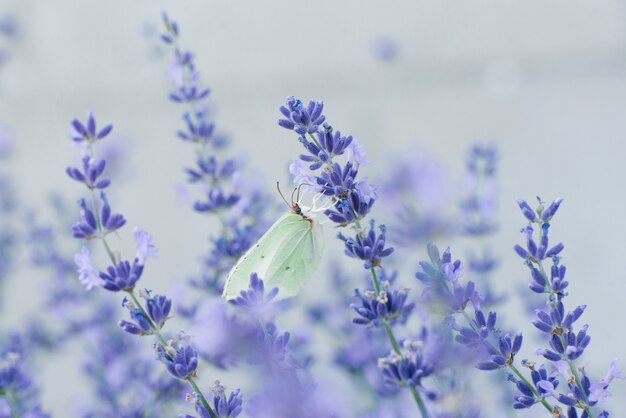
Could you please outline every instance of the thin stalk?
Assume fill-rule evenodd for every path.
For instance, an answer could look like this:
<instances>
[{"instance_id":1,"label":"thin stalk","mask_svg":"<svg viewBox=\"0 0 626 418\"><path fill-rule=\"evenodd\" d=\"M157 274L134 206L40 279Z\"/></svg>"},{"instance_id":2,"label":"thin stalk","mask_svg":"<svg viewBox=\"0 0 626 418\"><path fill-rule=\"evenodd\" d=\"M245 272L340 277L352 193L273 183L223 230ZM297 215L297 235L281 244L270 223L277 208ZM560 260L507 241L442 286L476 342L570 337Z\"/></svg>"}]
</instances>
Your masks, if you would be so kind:
<instances>
[{"instance_id":1,"label":"thin stalk","mask_svg":"<svg viewBox=\"0 0 626 418\"><path fill-rule=\"evenodd\" d=\"M537 392L533 384L528 381L514 365L507 362L507 365L520 380L523 381L533 394L548 411L552 413L553 409L551 405ZM471 328L478 333L480 331L474 326L473 322L469 316L465 311L462 311L462 314L466 319ZM493 352L499 353L501 354L499 350L487 341L483 342L490 347L488 348Z\"/></svg>"},{"instance_id":2,"label":"thin stalk","mask_svg":"<svg viewBox=\"0 0 626 418\"><path fill-rule=\"evenodd\" d=\"M132 289L126 292L136 306L141 312L144 317L148 322L151 328L152 332L163 346L167 346L167 342L160 332L160 330L147 313ZM96 217L97 227L100 234L100 239L109 257L114 265L116 264L116 260L103 232L103 228L99 214L96 195L94 190L90 189L92 196L94 213ZM212 418L217 418L217 416L211 407L203 394L193 379L191 377L186 380L195 392L200 398L202 404L209 413ZM94 157L93 147L91 143L89 145L89 152L91 157ZM19 416L15 416L14 418L19 418Z\"/></svg>"},{"instance_id":3,"label":"thin stalk","mask_svg":"<svg viewBox=\"0 0 626 418\"><path fill-rule=\"evenodd\" d=\"M188 378L187 380L190 385L193 389L196 394L200 397L201 402L212 418L217 418L217 416L202 393L197 385L193 379L194 378Z\"/></svg>"},{"instance_id":4,"label":"thin stalk","mask_svg":"<svg viewBox=\"0 0 626 418\"><path fill-rule=\"evenodd\" d=\"M3 393L7 401L11 414L11 418L20 418L21 416L18 410L18 407L17 402L14 396L11 391L6 390Z\"/></svg>"},{"instance_id":5,"label":"thin stalk","mask_svg":"<svg viewBox=\"0 0 626 418\"><path fill-rule=\"evenodd\" d=\"M386 321L382 323L390 343L393 349L396 354L401 355L401 350L396 338L388 322ZM429 418L429 415L424 403L424 402L416 388L413 385L410 390L415 401L421 414L422 418ZM380 285L378 277L374 267L371 267L370 270L372 277L372 282L375 289L378 294L380 291Z\"/></svg>"}]
</instances>

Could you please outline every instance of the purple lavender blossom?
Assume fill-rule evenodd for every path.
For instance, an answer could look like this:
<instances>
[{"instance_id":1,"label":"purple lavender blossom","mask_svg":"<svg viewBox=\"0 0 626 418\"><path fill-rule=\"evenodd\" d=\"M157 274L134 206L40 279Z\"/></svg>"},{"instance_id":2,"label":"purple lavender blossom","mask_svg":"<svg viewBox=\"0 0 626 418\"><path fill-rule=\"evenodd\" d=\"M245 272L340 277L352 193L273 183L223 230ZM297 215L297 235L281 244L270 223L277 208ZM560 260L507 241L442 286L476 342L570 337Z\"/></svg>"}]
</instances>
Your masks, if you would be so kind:
<instances>
[{"instance_id":1,"label":"purple lavender blossom","mask_svg":"<svg viewBox=\"0 0 626 418\"><path fill-rule=\"evenodd\" d=\"M99 179L103 172L106 166L106 160L98 160L85 155L82 159L82 169L72 167L68 167L65 172L73 179L84 184L91 189L105 189L110 183L110 179Z\"/></svg>"},{"instance_id":2,"label":"purple lavender blossom","mask_svg":"<svg viewBox=\"0 0 626 418\"><path fill-rule=\"evenodd\" d=\"M363 260L365 269L369 269L373 267L380 266L382 258L389 256L394 251L393 247L389 247L385 248L385 239L386 229L384 225L379 226L380 234L376 234L374 221L370 221L370 228L368 232L363 234L357 234L355 238L349 238L340 233L337 235L345 244L345 251L346 255Z\"/></svg>"},{"instance_id":3,"label":"purple lavender blossom","mask_svg":"<svg viewBox=\"0 0 626 418\"><path fill-rule=\"evenodd\" d=\"M286 119L280 119L276 122L286 129L293 130L297 133L302 136L306 134L312 134L317 132L320 126L325 121L325 117L322 113L324 105L322 101L316 102L311 100L305 108L302 102L291 95L285 100L285 105L278 108Z\"/></svg>"},{"instance_id":4,"label":"purple lavender blossom","mask_svg":"<svg viewBox=\"0 0 626 418\"><path fill-rule=\"evenodd\" d=\"M171 340L167 342L161 334L160 329L168 318L172 302L164 296L150 296L150 292L144 292L143 297L147 300L145 309L135 294L134 289L143 272L146 258L156 256L156 249L152 243L150 235L136 228L134 232L137 248L137 256L132 263L113 253L106 240L107 234L121 228L126 222L122 215L113 213L106 195L101 191L99 206L94 188L85 182L93 201L93 209L88 209L85 200L81 200L81 213L82 221L72 226L75 238L99 238L112 263L104 272L99 272L102 287L111 291L124 291L129 299L124 299L124 305L129 309L131 321L122 320L119 324L123 330L130 334L139 335L155 335L157 339L156 349L159 358L174 377L187 381L199 398L211 418L215 418L215 414L195 383L194 379L198 361L198 354L187 342L179 337L177 341ZM94 160L94 145L97 140L106 137L112 129L110 125L98 132L93 114L89 114L87 123L83 124L75 119L72 123L74 132L73 141L87 143L86 150ZM89 286L101 284L94 280L95 270L86 249L76 259L81 280Z\"/></svg>"},{"instance_id":5,"label":"purple lavender blossom","mask_svg":"<svg viewBox=\"0 0 626 418\"><path fill-rule=\"evenodd\" d=\"M107 267L106 272L100 272L100 277L103 281L102 287L111 291L124 291L128 292L133 290L138 280L140 279L143 272L144 267L137 258L132 264L126 260L122 260L113 265Z\"/></svg>"},{"instance_id":6,"label":"purple lavender blossom","mask_svg":"<svg viewBox=\"0 0 626 418\"><path fill-rule=\"evenodd\" d=\"M50 416L44 413L40 405L39 395L25 366L27 362L26 354L27 356L26 348L23 344L23 338L18 334L13 334L5 338L1 341L0 348L0 416L5 417L18 417L47 418Z\"/></svg>"},{"instance_id":7,"label":"purple lavender blossom","mask_svg":"<svg viewBox=\"0 0 626 418\"><path fill-rule=\"evenodd\" d=\"M345 254L363 260L365 269L370 270L375 294L382 298L374 304L366 303L357 312L366 319L385 318L381 322L390 343L396 355L401 355L401 351L389 322L396 316L402 316L405 308L407 313L410 305L404 306L404 295L391 293L393 316L389 317L389 293L381 294L381 287L378 275L381 265L381 259L390 255L393 251L392 247L385 248L385 228L380 226L380 233L376 234L374 222L371 222L369 232L361 226L361 221L369 212L376 199L375 188L367 183L365 179L357 180L358 172L361 165L368 163L362 147L352 148L348 154L348 160L343 165L338 162L338 157L345 153L354 141L351 137L335 133L329 124L320 125L326 118L322 115L323 103L311 101L305 110L301 101L292 97L288 97L285 105L280 107L280 111L286 119L279 119L278 124L286 129L293 130L300 135L298 140L308 153L300 155L300 160L309 164L309 169L316 182L312 188L322 194L335 206L325 211L326 216L341 227L352 226L356 232L355 238L349 238L340 233L337 237L345 242ZM421 396L414 386L408 386L422 416L429 417ZM304 178L301 167L293 167L298 169L300 178Z\"/></svg>"},{"instance_id":8,"label":"purple lavender blossom","mask_svg":"<svg viewBox=\"0 0 626 418\"><path fill-rule=\"evenodd\" d=\"M241 295L230 301L231 303L249 311L254 314L262 316L267 310L271 302L276 296L279 290L277 286L273 288L268 292L266 294L263 280L259 278L255 272L250 275L249 289L240 291Z\"/></svg>"},{"instance_id":9,"label":"purple lavender blossom","mask_svg":"<svg viewBox=\"0 0 626 418\"><path fill-rule=\"evenodd\" d=\"M402 386L415 387L420 386L423 378L427 377L434 371L433 367L423 355L422 344L420 341L412 341L406 340L402 342L402 350L400 354L393 351L387 356L378 360L378 365L382 372L384 378L388 383Z\"/></svg>"},{"instance_id":10,"label":"purple lavender blossom","mask_svg":"<svg viewBox=\"0 0 626 418\"><path fill-rule=\"evenodd\" d=\"M191 104L191 110L185 111L182 116L185 127L177 133L179 138L196 146L197 157L193 168L187 168L188 182L198 185L203 195L200 199L191 199L193 209L198 212L219 216L222 229L216 236L211 237L212 246L205 260L205 267L198 277L191 280L192 285L217 293L221 293L225 274L266 229L267 225L263 215L267 207L265 195L254 187L242 187L253 185L248 179L242 180L239 163L236 159L230 158L220 160L217 153L225 147L226 143L223 135L219 134L209 112L207 103L210 92L202 83L199 73L195 65L194 54L179 47L179 29L177 24L164 13L163 18L165 32L160 39L171 48L173 61L170 66L170 78L174 87L169 96L170 100L184 104L186 110Z\"/></svg>"},{"instance_id":11,"label":"purple lavender blossom","mask_svg":"<svg viewBox=\"0 0 626 418\"><path fill-rule=\"evenodd\" d=\"M157 345L157 353L159 360L163 362L172 376L182 380L187 380L195 377L198 363L198 355L196 350L187 343L183 341L177 343L173 341L169 341L167 346Z\"/></svg>"},{"instance_id":12,"label":"purple lavender blossom","mask_svg":"<svg viewBox=\"0 0 626 418\"><path fill-rule=\"evenodd\" d=\"M112 131L113 127L111 124L107 125L99 131L97 130L95 118L91 112L89 112L85 124L77 119L73 119L71 123L72 127L70 134L73 141L77 143L85 142L89 144L106 137Z\"/></svg>"},{"instance_id":13,"label":"purple lavender blossom","mask_svg":"<svg viewBox=\"0 0 626 418\"><path fill-rule=\"evenodd\" d=\"M362 294L357 290L355 291L356 297L360 301L359 305L355 303L350 305L357 313L359 317L353 319L353 322L357 324L380 326L382 321L387 323L391 323L397 320L404 324L415 306L415 303L407 303L407 299L409 291L408 287L397 290L391 290L391 284L387 281L381 281L381 291L377 294L370 290L366 291Z\"/></svg>"},{"instance_id":14,"label":"purple lavender blossom","mask_svg":"<svg viewBox=\"0 0 626 418\"><path fill-rule=\"evenodd\" d=\"M464 285L460 279L463 275L463 271L460 260L452 261L450 248L447 248L440 257L439 252L436 246L429 244L428 251L430 258L430 262L422 261L419 263L422 271L415 272L415 277L426 286L423 297L429 304L437 304L442 306L451 312L462 312L470 301L476 309L480 309L480 296L476 290L473 282L469 281Z\"/></svg>"}]
</instances>

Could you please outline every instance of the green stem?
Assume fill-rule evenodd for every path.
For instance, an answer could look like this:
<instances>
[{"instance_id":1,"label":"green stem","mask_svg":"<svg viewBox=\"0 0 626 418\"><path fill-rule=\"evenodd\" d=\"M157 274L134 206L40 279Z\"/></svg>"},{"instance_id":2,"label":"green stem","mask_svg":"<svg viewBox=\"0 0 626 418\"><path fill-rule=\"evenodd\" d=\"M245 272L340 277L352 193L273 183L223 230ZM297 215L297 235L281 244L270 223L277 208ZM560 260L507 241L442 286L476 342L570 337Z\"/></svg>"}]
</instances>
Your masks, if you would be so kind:
<instances>
[{"instance_id":1,"label":"green stem","mask_svg":"<svg viewBox=\"0 0 626 418\"><path fill-rule=\"evenodd\" d=\"M415 387L411 387L411 392L415 400L419 410L423 418L428 418L429 416L428 412L426 408L423 400Z\"/></svg>"},{"instance_id":2,"label":"green stem","mask_svg":"<svg viewBox=\"0 0 626 418\"><path fill-rule=\"evenodd\" d=\"M551 405L542 397L538 393L534 387L534 385L529 382L513 364L508 364L508 366L519 379L525 383L528 388L530 388L534 395L539 398L541 403L548 411L552 413L553 409Z\"/></svg>"},{"instance_id":3,"label":"green stem","mask_svg":"<svg viewBox=\"0 0 626 418\"><path fill-rule=\"evenodd\" d=\"M401 356L401 350L397 341L389 324L386 321L382 324L390 343L395 353ZM422 418L429 418L429 415L423 400L415 387L411 387L410 390L421 414ZM371 267L370 270L373 286L377 294L379 294L381 290L380 283L374 267ZM353 222L356 228L358 235L362 237L363 233L359 218L354 209L350 206L354 218ZM309 133L309 137L318 148L322 149L321 144L313 135ZM332 158L324 162L327 166L332 167Z\"/></svg>"},{"instance_id":4,"label":"green stem","mask_svg":"<svg viewBox=\"0 0 626 418\"><path fill-rule=\"evenodd\" d=\"M97 197L94 189L90 189L92 197L94 214L96 218L98 231L100 232L100 239L109 257L114 265L117 264L113 253L106 239L100 217L99 216L99 208L97 202ZM159 328L152 320L132 290L125 291L148 322L151 328L152 332L163 346L167 346L167 342L160 332ZM210 406L202 392L193 379L190 377L186 380L200 399L203 406L209 413L212 418L218 418L214 411ZM12 411L12 418L20 418L16 410L13 414L14 407L12 407L12 398L9 392L6 392L6 396L10 407ZM92 158L94 157L93 144L89 141L89 153Z\"/></svg>"},{"instance_id":5,"label":"green stem","mask_svg":"<svg viewBox=\"0 0 626 418\"><path fill-rule=\"evenodd\" d=\"M141 312L145 319L148 321L153 333L158 339L163 346L167 346L167 342L160 332L159 328L155 324L147 313L142 305L136 296L133 291L126 291L126 292L132 300L136 306Z\"/></svg>"},{"instance_id":6,"label":"green stem","mask_svg":"<svg viewBox=\"0 0 626 418\"><path fill-rule=\"evenodd\" d=\"M525 383L527 387L531 390L533 394L548 411L552 413L553 409L551 405L537 392L533 384L530 383L512 363L510 365L507 361L507 365L519 379ZM467 322L470 326L475 332L479 333L479 330L474 326L473 322L469 316L465 311L462 311L462 315L465 317ZM495 347L487 341L483 341L489 348L493 352L500 353L500 350Z\"/></svg>"},{"instance_id":7,"label":"green stem","mask_svg":"<svg viewBox=\"0 0 626 418\"><path fill-rule=\"evenodd\" d=\"M1 390L0 395L4 395L7 401L11 414L11 418L20 418L21 416L18 410L18 407L17 402L11 391L7 390L6 391L2 391Z\"/></svg>"},{"instance_id":8,"label":"green stem","mask_svg":"<svg viewBox=\"0 0 626 418\"><path fill-rule=\"evenodd\" d=\"M577 370L572 360L566 358L564 359L567 363L577 386L580 390L583 395L583 398L586 404L588 403L588 399L584 389ZM553 299L558 301L558 295L554 292L549 284L551 282L546 273L541 260L535 260L534 261L544 278L547 284L546 286L549 294ZM595 417L591 409L588 405L583 405L582 408L586 410L590 418L595 418ZM564 346L568 346L562 333L560 336L561 341Z\"/></svg>"},{"instance_id":9,"label":"green stem","mask_svg":"<svg viewBox=\"0 0 626 418\"><path fill-rule=\"evenodd\" d=\"M411 392L421 414L422 418L429 418L429 415L424 403L424 402L416 388L414 386L410 388ZM382 323L390 343L393 349L396 354L401 355L401 350L399 345L388 322L386 321ZM380 285L378 277L374 267L371 267L370 270L372 277L372 282L375 289L377 293L380 293ZM358 221L355 222L359 228Z\"/></svg>"},{"instance_id":10,"label":"green stem","mask_svg":"<svg viewBox=\"0 0 626 418\"><path fill-rule=\"evenodd\" d=\"M194 378L188 378L187 380L190 385L193 389L195 393L199 396L202 404L209 413L210 414L211 418L217 418L217 416L202 393L197 385L193 379Z\"/></svg>"}]
</instances>

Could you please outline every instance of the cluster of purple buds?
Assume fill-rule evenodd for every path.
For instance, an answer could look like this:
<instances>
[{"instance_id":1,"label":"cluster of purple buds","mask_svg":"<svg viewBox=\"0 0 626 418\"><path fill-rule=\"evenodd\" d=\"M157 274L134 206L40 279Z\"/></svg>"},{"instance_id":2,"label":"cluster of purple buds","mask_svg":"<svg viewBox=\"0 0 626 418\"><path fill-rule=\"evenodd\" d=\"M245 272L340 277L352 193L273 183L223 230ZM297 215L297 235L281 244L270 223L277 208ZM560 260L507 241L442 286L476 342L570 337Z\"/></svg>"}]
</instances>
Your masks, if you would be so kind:
<instances>
[{"instance_id":1,"label":"cluster of purple buds","mask_svg":"<svg viewBox=\"0 0 626 418\"><path fill-rule=\"evenodd\" d=\"M293 130L300 135L311 134L316 133L321 125L325 121L325 117L322 113L324 105L322 101L315 102L311 100L306 108L305 108L302 102L291 95L286 100L285 105L280 107L279 109L286 119L279 119L277 124L289 130Z\"/></svg>"},{"instance_id":2,"label":"cluster of purple buds","mask_svg":"<svg viewBox=\"0 0 626 418\"><path fill-rule=\"evenodd\" d=\"M243 396L239 388L232 392L227 397L226 392L226 388L221 384L219 380L215 380L214 384L210 387L213 393L213 400L212 404L213 408L213 414L212 416L203 405L201 401L198 397L194 397L195 408L200 418L235 418L242 412ZM182 414L177 417L180 418L197 418L187 414Z\"/></svg>"},{"instance_id":3,"label":"cluster of purple buds","mask_svg":"<svg viewBox=\"0 0 626 418\"><path fill-rule=\"evenodd\" d=\"M170 373L173 377L183 380L188 380L196 377L196 371L198 364L198 353L183 337L177 341L169 340L166 345L157 344L157 356L159 360L163 362Z\"/></svg>"},{"instance_id":4,"label":"cluster of purple buds","mask_svg":"<svg viewBox=\"0 0 626 418\"><path fill-rule=\"evenodd\" d=\"M378 358L378 365L382 373L384 379L388 384L410 387L416 387L421 385L422 380L431 374L435 369L424 355L423 350L423 342L419 341L414 341L406 340L402 342L402 348L400 353L393 351L386 357Z\"/></svg>"},{"instance_id":5,"label":"cluster of purple buds","mask_svg":"<svg viewBox=\"0 0 626 418\"><path fill-rule=\"evenodd\" d=\"M86 185L90 189L104 189L110 185L110 180L105 178L99 178L103 173L106 166L106 161L102 159L100 160L85 155L82 160L82 169L72 167L68 167L65 172L73 179Z\"/></svg>"},{"instance_id":6,"label":"cluster of purple buds","mask_svg":"<svg viewBox=\"0 0 626 418\"><path fill-rule=\"evenodd\" d=\"M458 334L454 339L459 343L465 345L471 348L476 348L487 345L487 340L496 333L496 322L497 316L495 312L491 311L486 317L482 310L476 310L475 313L474 318L469 321L468 326L463 326L458 329Z\"/></svg>"},{"instance_id":7,"label":"cluster of purple buds","mask_svg":"<svg viewBox=\"0 0 626 418\"><path fill-rule=\"evenodd\" d=\"M202 183L206 185L205 199L194 202L193 206L195 211L212 213L233 207L242 198L238 193L226 191L223 184L233 179L237 172L237 165L233 159L226 160L223 164L219 164L215 156L206 156L206 147L211 144L215 149L223 146L224 142L215 131L215 125L209 118L206 107L201 102L209 96L210 90L202 86L200 82L200 77L195 67L193 54L188 51L181 51L177 45L179 34L178 25L164 14L163 19L166 32L161 38L167 44L174 46L174 61L171 68L172 77L175 90L169 96L171 100L177 103L191 104L194 110L183 114L186 129L178 132L179 139L198 144L198 157L196 161L196 167L186 169L189 183Z\"/></svg>"},{"instance_id":8,"label":"cluster of purple buds","mask_svg":"<svg viewBox=\"0 0 626 418\"><path fill-rule=\"evenodd\" d=\"M559 384L557 372L548 373L543 364L538 369L534 363L525 362L525 364L531 371L532 387L529 387L527 382L519 380L510 374L508 378L515 383L520 394L514 396L513 409L520 409L529 408L539 401L537 395L545 397L552 395Z\"/></svg>"},{"instance_id":9,"label":"cluster of purple buds","mask_svg":"<svg viewBox=\"0 0 626 418\"><path fill-rule=\"evenodd\" d=\"M70 134L73 141L77 143L84 142L91 146L95 141L100 140L109 135L113 128L111 124L107 125L99 131L97 130L95 118L91 112L89 112L87 122L83 123L75 118L71 123L72 129ZM70 174L73 179L74 177Z\"/></svg>"},{"instance_id":10,"label":"cluster of purple buds","mask_svg":"<svg viewBox=\"0 0 626 418\"><path fill-rule=\"evenodd\" d=\"M0 416L13 417L19 416L37 418L49 418L49 415L43 412L40 405L38 392L34 386L30 377L25 368L27 361L25 357L26 353L26 348L22 337L18 334L14 334L9 336L3 341L3 345L0 349Z\"/></svg>"},{"instance_id":11,"label":"cluster of purple buds","mask_svg":"<svg viewBox=\"0 0 626 418\"><path fill-rule=\"evenodd\" d=\"M171 300L162 295L150 296L150 291L147 290L141 294L146 300L146 311L137 308L133 303L124 297L123 304L129 311L131 321L122 320L118 323L122 329L130 334L139 335L150 335L154 334L155 329L160 330L168 319L171 308Z\"/></svg>"},{"instance_id":12,"label":"cluster of purple buds","mask_svg":"<svg viewBox=\"0 0 626 418\"><path fill-rule=\"evenodd\" d=\"M473 282L469 281L465 284L461 283L461 279L463 272L460 260L452 260L451 252L449 246L440 256L439 251L435 245L429 243L428 252L431 262L421 261L419 264L422 270L415 273L415 277L425 286L424 293L424 297L428 302L440 304L452 313L464 311L468 303L471 302L476 310L480 310L480 295L476 290Z\"/></svg>"},{"instance_id":13,"label":"cluster of purple buds","mask_svg":"<svg viewBox=\"0 0 626 418\"><path fill-rule=\"evenodd\" d=\"M174 76L177 87L176 91L171 92L169 96L172 101L179 103L193 103L207 97L210 93L209 89L202 87L199 83L199 78L193 60L193 55L187 51L180 51L176 46L175 53L176 60L175 64L180 71L186 71L186 76L179 72L178 77ZM167 44L177 44L179 35L178 23L170 20L164 12L162 16L166 32L161 35L161 40Z\"/></svg>"},{"instance_id":14,"label":"cluster of purple buds","mask_svg":"<svg viewBox=\"0 0 626 418\"><path fill-rule=\"evenodd\" d=\"M98 218L92 210L88 208L84 199L79 200L80 208L81 220L72 226L72 230L74 238L89 240L95 238L100 238L108 234L116 231L120 228L125 225L126 221L121 214L115 214L111 213L111 209L104 193L101 193L101 205ZM102 234L98 234L101 230ZM100 220L100 225L97 224Z\"/></svg>"},{"instance_id":15,"label":"cluster of purple buds","mask_svg":"<svg viewBox=\"0 0 626 418\"><path fill-rule=\"evenodd\" d=\"M105 194L101 193L99 211L95 189L90 182L83 182L92 194L94 208L90 210L84 201L81 201L81 221L73 227L74 237L86 239L97 238L101 240L112 263L105 271L100 271L92 264L88 248L84 246L79 254L75 255L74 259L78 268L79 280L89 289L98 285L110 291L125 291L129 299L124 299L123 305L129 309L130 321L124 320L118 324L124 331L136 335L153 335L157 337L156 348L158 359L164 363L167 369L173 376L190 384L199 397L203 406L208 411L210 418L215 418L215 414L193 380L195 376L198 363L198 353L188 342L186 338L179 337L176 341L172 340L166 342L160 332L171 311L171 302L167 297L160 295L152 296L149 291L139 293L145 300L145 308L139 301L135 294L135 288L142 274L147 258L156 256L158 250L152 243L152 239L148 233L137 228L132 231L136 242L137 254L132 262L120 258L119 254L112 252L106 239L107 234L123 226L125 221L122 215L113 214ZM110 126L101 134L93 134L96 130L93 115L89 114L87 123L83 124L76 120L72 122L74 130L83 136L75 135L74 140L86 141L89 154L93 158L93 141L107 135L111 130ZM69 169L68 173L72 178L76 178L76 171ZM100 174L104 171L104 165L100 164L101 169Z\"/></svg>"},{"instance_id":16,"label":"cluster of purple buds","mask_svg":"<svg viewBox=\"0 0 626 418\"><path fill-rule=\"evenodd\" d=\"M367 269L381 265L381 259L388 256L394 252L394 247L385 247L385 243L386 229L384 225L379 226L380 233L376 234L375 222L371 219L369 231L363 234L357 234L355 238L349 238L340 233L338 234L338 238L344 242L345 246L345 254L351 257L358 258L365 261L364 268Z\"/></svg>"},{"instance_id":17,"label":"cluster of purple buds","mask_svg":"<svg viewBox=\"0 0 626 418\"><path fill-rule=\"evenodd\" d=\"M226 396L226 388L221 384L219 380L215 380L213 385L211 386L211 390L213 393L213 403L215 414L220 418L233 418L239 415L242 410L242 395L239 389L237 389L228 396Z\"/></svg>"},{"instance_id":18,"label":"cluster of purple buds","mask_svg":"<svg viewBox=\"0 0 626 418\"><path fill-rule=\"evenodd\" d=\"M267 311L272 301L278 293L279 289L275 287L271 289L266 294L263 279L260 279L256 273L251 273L250 278L249 286L247 290L242 290L239 296L229 302L244 309L255 315L263 315L263 313Z\"/></svg>"},{"instance_id":19,"label":"cluster of purple buds","mask_svg":"<svg viewBox=\"0 0 626 418\"><path fill-rule=\"evenodd\" d=\"M277 124L299 134L299 141L308 153L299 155L299 161L292 164L290 170L295 177L296 182L305 185L322 194L333 199L335 209L329 209L324 213L334 222L341 225L359 221L368 213L376 199L374 189L363 180L357 181L359 167L368 163L364 151L356 139L349 135L345 136L325 122L325 117L322 113L324 103L311 101L306 108L300 100L292 96L287 98L285 105L278 108L286 119L279 119ZM342 166L334 158L347 154L347 162ZM303 167L303 162L308 167Z\"/></svg>"},{"instance_id":20,"label":"cluster of purple buds","mask_svg":"<svg viewBox=\"0 0 626 418\"><path fill-rule=\"evenodd\" d=\"M381 281L381 291L377 294L373 290L368 290L362 293L357 289L354 294L360 303L352 303L350 306L355 310L359 317L353 319L353 324L372 325L376 327L380 326L381 322L392 323L397 320L404 324L415 306L415 303L407 303L409 288L403 288L399 290L391 290L391 284L387 281Z\"/></svg>"},{"instance_id":21,"label":"cluster of purple buds","mask_svg":"<svg viewBox=\"0 0 626 418\"><path fill-rule=\"evenodd\" d=\"M477 145L470 148L466 162L466 181L469 191L468 195L461 201L461 207L463 214L463 232L468 235L483 236L496 230L497 226L494 218L497 198L495 177L498 159L497 150L493 145Z\"/></svg>"},{"instance_id":22,"label":"cluster of purple buds","mask_svg":"<svg viewBox=\"0 0 626 418\"><path fill-rule=\"evenodd\" d=\"M550 223L564 199L558 198L546 207L538 197L539 207L534 211L526 201L518 198L518 204L523 214L529 223L522 231L526 238L526 249L517 244L513 249L523 259L530 270L532 281L529 286L532 292L548 295L548 308L537 310L533 325L548 337L548 348L537 348L534 352L551 362L556 371L549 376L542 365L538 371L531 362L525 365L530 368L535 388L541 399L551 397L567 408L567 417L575 418L579 416L578 409L582 410L582 417L596 416L607 417L609 413L602 411L598 414L592 414L593 407L611 393L607 390L610 382L616 377L623 377L616 365L616 361L611 362L609 373L606 378L592 383L583 367L577 367L574 362L582 355L590 342L591 338L587 333L588 325L583 325L578 331L574 331L574 325L584 312L586 305L579 305L574 310L566 312L563 302L569 284L565 279L566 267L560 264L560 254L564 248L562 242L550 247L548 241ZM536 394L524 382L516 382L521 395L516 396L514 408L528 408L538 401ZM556 391L559 374L566 379L568 392L562 393ZM540 225L540 239L538 244L534 238L532 224ZM542 264L546 259L550 259L552 263L548 277ZM560 407L554 406L556 410L560 411Z\"/></svg>"},{"instance_id":23,"label":"cluster of purple buds","mask_svg":"<svg viewBox=\"0 0 626 418\"><path fill-rule=\"evenodd\" d=\"M512 337L508 334L499 337L498 349L490 346L485 347L490 355L489 360L480 362L477 364L477 368L483 370L493 370L513 364L515 356L521 348L523 339L521 332ZM468 340L472 337L463 336Z\"/></svg>"}]
</instances>

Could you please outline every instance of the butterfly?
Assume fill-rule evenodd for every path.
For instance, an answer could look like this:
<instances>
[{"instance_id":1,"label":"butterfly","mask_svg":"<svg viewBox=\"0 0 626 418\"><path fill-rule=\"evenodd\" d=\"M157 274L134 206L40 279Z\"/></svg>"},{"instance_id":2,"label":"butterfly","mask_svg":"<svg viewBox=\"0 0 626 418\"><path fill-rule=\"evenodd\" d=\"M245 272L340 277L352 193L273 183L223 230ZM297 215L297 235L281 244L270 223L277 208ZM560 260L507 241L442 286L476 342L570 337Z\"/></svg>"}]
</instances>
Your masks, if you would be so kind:
<instances>
[{"instance_id":1,"label":"butterfly","mask_svg":"<svg viewBox=\"0 0 626 418\"><path fill-rule=\"evenodd\" d=\"M310 216L305 214L299 204L293 198L293 192L291 205L282 197L291 209L277 220L265 233L237 262L228 274L222 295L225 300L231 300L239 296L242 290L247 290L251 273L256 273L262 279L267 289L278 287L279 291L276 300L292 297L297 295L307 280L319 266L323 251L323 232L321 224Z\"/></svg>"}]
</instances>

